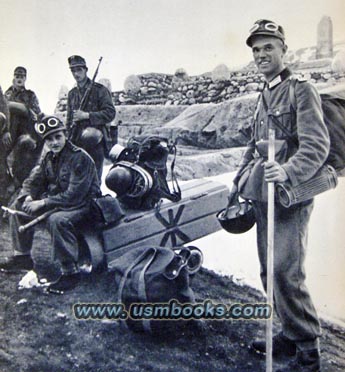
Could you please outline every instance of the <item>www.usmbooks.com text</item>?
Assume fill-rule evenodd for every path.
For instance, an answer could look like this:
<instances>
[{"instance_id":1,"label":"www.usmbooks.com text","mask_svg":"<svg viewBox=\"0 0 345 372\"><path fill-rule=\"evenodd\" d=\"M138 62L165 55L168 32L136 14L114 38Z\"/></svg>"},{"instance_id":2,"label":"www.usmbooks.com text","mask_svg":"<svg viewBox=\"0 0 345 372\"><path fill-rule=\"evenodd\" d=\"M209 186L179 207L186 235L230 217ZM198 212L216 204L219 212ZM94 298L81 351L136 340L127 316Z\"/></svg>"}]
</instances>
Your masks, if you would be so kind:
<instances>
[{"instance_id":1,"label":"www.usmbooks.com text","mask_svg":"<svg viewBox=\"0 0 345 372\"><path fill-rule=\"evenodd\" d=\"M127 310L123 303L80 303L73 305L73 312L75 317L80 320L102 320L106 319L113 320L125 320L129 318L136 320L148 319L163 320L177 320L181 319L185 320L196 319L219 320L229 319L240 320L250 320L248 319L262 320L269 319L272 314L272 309L271 305L263 303L249 304L230 304L214 303L210 300L207 300L202 303L184 303L182 304L175 300L165 303L132 303Z\"/></svg>"}]
</instances>

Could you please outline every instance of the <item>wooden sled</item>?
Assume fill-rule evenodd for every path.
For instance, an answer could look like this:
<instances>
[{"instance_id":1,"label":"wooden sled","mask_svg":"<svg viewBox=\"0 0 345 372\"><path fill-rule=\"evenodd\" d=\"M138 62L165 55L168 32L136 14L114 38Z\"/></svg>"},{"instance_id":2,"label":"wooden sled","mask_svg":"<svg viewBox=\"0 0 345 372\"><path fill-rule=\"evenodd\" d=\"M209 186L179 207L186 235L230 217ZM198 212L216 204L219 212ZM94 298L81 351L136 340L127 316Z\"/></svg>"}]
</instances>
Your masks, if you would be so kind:
<instances>
[{"instance_id":1,"label":"wooden sled","mask_svg":"<svg viewBox=\"0 0 345 372\"><path fill-rule=\"evenodd\" d=\"M176 247L190 242L220 230L221 226L215 215L226 206L229 189L224 185L214 181L202 179L192 181L182 185L182 199L178 202L174 203L165 199L158 208L147 211L140 211L126 210L126 215L118 225L109 228L97 229L88 228L81 232L83 250L88 249L93 269L105 262L108 270L112 271L112 262L124 252L131 248L142 246L155 246Z\"/></svg>"}]
</instances>

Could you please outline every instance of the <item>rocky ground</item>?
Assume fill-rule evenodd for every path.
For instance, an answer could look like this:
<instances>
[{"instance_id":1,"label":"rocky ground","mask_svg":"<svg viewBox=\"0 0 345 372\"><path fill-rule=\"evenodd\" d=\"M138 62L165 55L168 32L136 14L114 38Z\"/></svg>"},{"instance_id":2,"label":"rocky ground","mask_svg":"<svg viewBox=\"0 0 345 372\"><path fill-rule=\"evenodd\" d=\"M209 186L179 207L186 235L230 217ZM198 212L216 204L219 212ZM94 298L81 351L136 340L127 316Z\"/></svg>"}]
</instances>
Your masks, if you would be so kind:
<instances>
[{"instance_id":1,"label":"rocky ground","mask_svg":"<svg viewBox=\"0 0 345 372\"><path fill-rule=\"evenodd\" d=\"M0 372L101 372L168 371L257 372L265 370L265 360L250 349L250 341L264 334L264 321L252 320L221 320L205 321L202 327L186 326L178 331L163 335L155 336L133 332L120 327L117 321L78 321L71 312L74 303L91 302L96 303L115 302L114 273L102 272L85 275L79 287L69 293L62 296L44 294L41 289L18 290L17 285L22 275L0 273L0 291L1 295L0 312ZM248 287L236 285L230 277L222 277L204 268L192 278L192 285L197 301L211 300L215 303L253 303L265 301L259 292ZM323 322L323 335L321 340L323 371L331 372L345 371L345 330L329 323ZM2 223L0 230L2 240L1 260L12 251L6 224ZM34 256L36 263L40 248L48 249L47 241L38 236ZM274 366L281 366L284 360L276 360Z\"/></svg>"}]
</instances>

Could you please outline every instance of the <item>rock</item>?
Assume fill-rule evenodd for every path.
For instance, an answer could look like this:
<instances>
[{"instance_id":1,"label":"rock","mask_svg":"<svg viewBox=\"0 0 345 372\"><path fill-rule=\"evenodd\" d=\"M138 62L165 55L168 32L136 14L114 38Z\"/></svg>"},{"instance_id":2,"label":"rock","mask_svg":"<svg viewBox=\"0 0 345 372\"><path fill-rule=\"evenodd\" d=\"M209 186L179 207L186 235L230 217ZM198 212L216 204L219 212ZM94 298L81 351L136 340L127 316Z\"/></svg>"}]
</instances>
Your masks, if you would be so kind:
<instances>
[{"instance_id":1,"label":"rock","mask_svg":"<svg viewBox=\"0 0 345 372\"><path fill-rule=\"evenodd\" d=\"M133 93L135 94L139 92L141 87L141 82L140 78L136 75L131 75L127 77L124 83L124 89L126 93Z\"/></svg>"},{"instance_id":2,"label":"rock","mask_svg":"<svg viewBox=\"0 0 345 372\"><path fill-rule=\"evenodd\" d=\"M340 72L345 72L345 48L337 53L332 62L332 67L333 71Z\"/></svg>"},{"instance_id":3,"label":"rock","mask_svg":"<svg viewBox=\"0 0 345 372\"><path fill-rule=\"evenodd\" d=\"M147 86L150 87L152 87L157 88L157 84L155 82L151 81L150 81Z\"/></svg>"},{"instance_id":4,"label":"rock","mask_svg":"<svg viewBox=\"0 0 345 372\"><path fill-rule=\"evenodd\" d=\"M194 91L192 90L188 90L186 94L186 97L189 98L193 98L194 96Z\"/></svg>"},{"instance_id":5,"label":"rock","mask_svg":"<svg viewBox=\"0 0 345 372\"><path fill-rule=\"evenodd\" d=\"M246 85L245 90L248 92L254 92L259 90L259 84L257 83L250 83Z\"/></svg>"}]
</instances>

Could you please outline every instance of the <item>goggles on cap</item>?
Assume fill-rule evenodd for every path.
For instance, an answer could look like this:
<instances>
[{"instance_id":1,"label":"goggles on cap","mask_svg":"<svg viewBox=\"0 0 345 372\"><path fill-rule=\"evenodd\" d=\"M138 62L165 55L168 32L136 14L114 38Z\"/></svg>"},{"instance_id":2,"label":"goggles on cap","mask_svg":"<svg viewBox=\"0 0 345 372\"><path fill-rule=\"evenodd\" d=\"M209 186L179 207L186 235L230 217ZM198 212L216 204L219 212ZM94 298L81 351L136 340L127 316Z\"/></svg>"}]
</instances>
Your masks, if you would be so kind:
<instances>
[{"instance_id":1,"label":"goggles on cap","mask_svg":"<svg viewBox=\"0 0 345 372\"><path fill-rule=\"evenodd\" d=\"M275 37L285 42L285 37L283 28L274 22L267 20L262 19L255 22L253 26L252 26L250 30L250 34L246 41L246 43L250 48L252 45L252 40L256 35L271 36Z\"/></svg>"},{"instance_id":2,"label":"goggles on cap","mask_svg":"<svg viewBox=\"0 0 345 372\"><path fill-rule=\"evenodd\" d=\"M251 33L253 33L259 29L260 27L268 31L272 32L276 32L279 30L279 26L276 24L272 22L271 22L263 24L255 23L249 31Z\"/></svg>"},{"instance_id":3,"label":"goggles on cap","mask_svg":"<svg viewBox=\"0 0 345 372\"><path fill-rule=\"evenodd\" d=\"M51 117L45 122L47 123L36 123L35 125L35 129L38 134L42 135L46 132L47 128L47 127L52 128L57 128L60 122L57 118L53 117Z\"/></svg>"}]
</instances>

